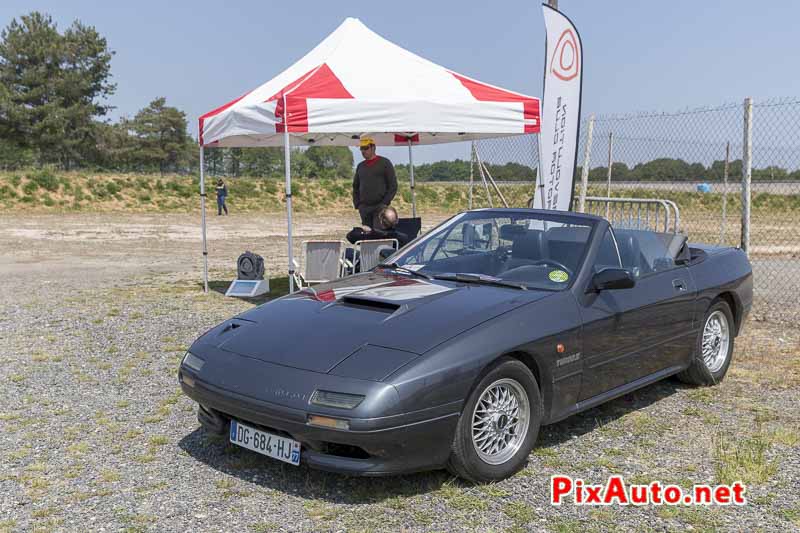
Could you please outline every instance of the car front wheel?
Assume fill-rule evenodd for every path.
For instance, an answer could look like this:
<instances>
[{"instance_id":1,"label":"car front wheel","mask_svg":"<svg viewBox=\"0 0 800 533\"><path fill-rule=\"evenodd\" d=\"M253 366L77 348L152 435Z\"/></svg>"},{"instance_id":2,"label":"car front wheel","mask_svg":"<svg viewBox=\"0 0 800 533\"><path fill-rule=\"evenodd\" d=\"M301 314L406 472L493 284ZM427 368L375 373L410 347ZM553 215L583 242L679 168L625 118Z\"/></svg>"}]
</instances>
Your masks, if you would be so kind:
<instances>
[{"instance_id":1,"label":"car front wheel","mask_svg":"<svg viewBox=\"0 0 800 533\"><path fill-rule=\"evenodd\" d=\"M531 371L520 361L510 358L502 358L486 374L474 389L464 407L453 442L448 467L454 474L474 482L482 483L501 480L511 476L523 466L536 440L542 417L542 408L539 387Z\"/></svg>"}]
</instances>

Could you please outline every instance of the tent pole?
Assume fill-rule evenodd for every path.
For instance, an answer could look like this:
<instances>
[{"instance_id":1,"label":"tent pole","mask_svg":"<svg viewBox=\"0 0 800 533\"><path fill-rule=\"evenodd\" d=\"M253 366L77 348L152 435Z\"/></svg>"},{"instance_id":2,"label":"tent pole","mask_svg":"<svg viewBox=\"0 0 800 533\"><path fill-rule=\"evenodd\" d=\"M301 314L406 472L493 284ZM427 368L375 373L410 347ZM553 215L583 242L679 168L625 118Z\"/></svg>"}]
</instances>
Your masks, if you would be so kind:
<instances>
[{"instance_id":1,"label":"tent pole","mask_svg":"<svg viewBox=\"0 0 800 533\"><path fill-rule=\"evenodd\" d=\"M414 169L412 153L412 140L409 135L407 138L409 153L410 182L411 193L412 199L412 218L416 218L416 207L415 188Z\"/></svg>"},{"instance_id":2,"label":"tent pole","mask_svg":"<svg viewBox=\"0 0 800 533\"><path fill-rule=\"evenodd\" d=\"M294 269L293 250L292 227L292 205L291 172L290 166L291 162L290 149L290 140L287 120L284 120L284 139L285 161L285 191L287 207L287 223L288 229L287 233L288 241L288 263L289 293L294 293ZM286 109L285 96L284 97L284 109Z\"/></svg>"},{"instance_id":3,"label":"tent pole","mask_svg":"<svg viewBox=\"0 0 800 533\"><path fill-rule=\"evenodd\" d=\"M206 231L206 207L205 203L206 198L204 172L204 148L201 144L200 149L200 180L201 214L202 240L203 268L203 281L204 293L208 293L208 257Z\"/></svg>"}]
</instances>

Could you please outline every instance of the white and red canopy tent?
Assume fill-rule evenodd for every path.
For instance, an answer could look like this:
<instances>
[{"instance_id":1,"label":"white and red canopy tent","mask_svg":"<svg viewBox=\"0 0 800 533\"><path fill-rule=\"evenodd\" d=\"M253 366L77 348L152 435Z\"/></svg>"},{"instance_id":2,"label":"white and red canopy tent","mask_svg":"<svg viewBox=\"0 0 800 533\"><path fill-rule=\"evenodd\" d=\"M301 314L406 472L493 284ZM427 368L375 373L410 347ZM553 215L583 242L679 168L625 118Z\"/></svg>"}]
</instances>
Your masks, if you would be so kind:
<instances>
[{"instance_id":1,"label":"white and red canopy tent","mask_svg":"<svg viewBox=\"0 0 800 533\"><path fill-rule=\"evenodd\" d=\"M333 145L357 145L362 134L369 134L380 145L408 145L411 157L411 145L439 143L540 132L540 99L483 83L454 72L403 49L373 32L357 19L348 18L331 34L300 60L274 78L255 89L199 117L199 136L201 155L201 194L205 194L203 167L203 147L256 147L285 145L286 190L288 218L289 276L291 282L294 267L292 248L290 146ZM204 286L207 287L207 257L205 223L205 205L203 201ZM413 193L413 165L411 183Z\"/></svg>"}]
</instances>

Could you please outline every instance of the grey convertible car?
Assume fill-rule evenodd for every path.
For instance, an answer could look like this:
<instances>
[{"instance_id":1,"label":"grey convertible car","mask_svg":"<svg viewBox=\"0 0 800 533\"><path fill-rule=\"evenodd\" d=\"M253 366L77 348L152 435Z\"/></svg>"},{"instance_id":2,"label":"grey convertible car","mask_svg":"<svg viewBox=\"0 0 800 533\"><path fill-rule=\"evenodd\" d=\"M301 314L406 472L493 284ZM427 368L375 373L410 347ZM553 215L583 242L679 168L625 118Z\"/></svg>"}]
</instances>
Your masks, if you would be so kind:
<instances>
[{"instance_id":1,"label":"grey convertible car","mask_svg":"<svg viewBox=\"0 0 800 533\"><path fill-rule=\"evenodd\" d=\"M194 342L179 367L181 389L199 404L198 419L209 432L226 434L233 443L281 461L349 474L372 475L401 473L446 467L459 476L481 483L506 478L523 466L541 427L672 375L694 385L712 385L723 379L730 364L734 342L752 303L752 271L746 255L739 249L689 245L684 234L613 228L598 216L527 209L487 209L459 213L400 250L374 270L310 288L263 304L211 329Z\"/></svg>"}]
</instances>

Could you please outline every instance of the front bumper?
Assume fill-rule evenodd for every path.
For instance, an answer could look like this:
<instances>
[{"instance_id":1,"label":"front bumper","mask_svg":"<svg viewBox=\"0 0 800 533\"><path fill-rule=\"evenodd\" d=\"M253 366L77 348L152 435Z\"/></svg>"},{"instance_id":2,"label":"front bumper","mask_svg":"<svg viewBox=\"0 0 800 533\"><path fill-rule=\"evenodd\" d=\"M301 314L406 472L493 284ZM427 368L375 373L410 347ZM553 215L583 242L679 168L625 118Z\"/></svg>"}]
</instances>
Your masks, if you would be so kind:
<instances>
[{"instance_id":1,"label":"front bumper","mask_svg":"<svg viewBox=\"0 0 800 533\"><path fill-rule=\"evenodd\" d=\"M309 410L292 408L260 400L211 385L191 375L192 385L183 380L183 367L179 379L184 393L200 404L198 419L206 430L219 434L227 434L231 418L292 438L302 443L301 462L313 468L352 475L376 476L408 473L444 467L448 458L460 411L460 403L409 414L367 419L350 419L351 427L370 428L349 431L311 426L307 424L308 414L321 414Z\"/></svg>"}]
</instances>

